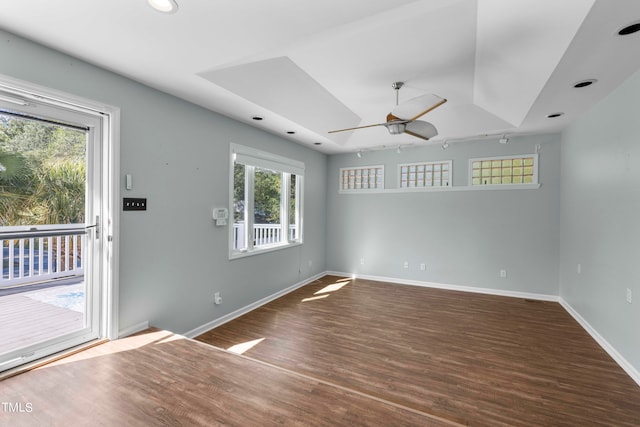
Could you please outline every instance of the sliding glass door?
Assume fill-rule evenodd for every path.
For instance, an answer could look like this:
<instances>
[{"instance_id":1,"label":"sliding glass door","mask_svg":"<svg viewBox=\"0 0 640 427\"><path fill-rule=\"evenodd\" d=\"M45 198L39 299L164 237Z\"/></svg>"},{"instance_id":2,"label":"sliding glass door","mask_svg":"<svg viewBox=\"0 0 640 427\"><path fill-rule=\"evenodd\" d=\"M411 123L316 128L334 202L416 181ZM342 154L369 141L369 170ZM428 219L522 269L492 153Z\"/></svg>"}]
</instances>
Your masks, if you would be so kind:
<instances>
[{"instance_id":1,"label":"sliding glass door","mask_svg":"<svg viewBox=\"0 0 640 427\"><path fill-rule=\"evenodd\" d=\"M75 106L0 92L0 242L2 249L2 274L0 278L0 371L73 347L101 336L101 300L102 238L103 173L102 168L103 122L98 114Z\"/></svg>"}]
</instances>

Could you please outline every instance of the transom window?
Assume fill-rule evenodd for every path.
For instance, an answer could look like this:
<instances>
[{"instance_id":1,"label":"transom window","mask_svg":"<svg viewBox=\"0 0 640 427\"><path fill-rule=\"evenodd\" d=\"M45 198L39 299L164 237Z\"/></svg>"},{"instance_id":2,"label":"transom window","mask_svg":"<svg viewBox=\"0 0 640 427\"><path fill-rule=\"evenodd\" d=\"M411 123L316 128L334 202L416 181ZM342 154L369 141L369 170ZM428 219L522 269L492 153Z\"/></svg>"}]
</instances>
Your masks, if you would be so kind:
<instances>
[{"instance_id":1,"label":"transom window","mask_svg":"<svg viewBox=\"0 0 640 427\"><path fill-rule=\"evenodd\" d=\"M404 164L399 164L400 180L400 188L444 187L449 186L452 169L452 161L438 161L436 162L424 162Z\"/></svg>"},{"instance_id":2,"label":"transom window","mask_svg":"<svg viewBox=\"0 0 640 427\"><path fill-rule=\"evenodd\" d=\"M340 171L341 182L340 187L340 191L364 191L384 188L384 165L376 165L378 166L352 167L341 168Z\"/></svg>"},{"instance_id":3,"label":"transom window","mask_svg":"<svg viewBox=\"0 0 640 427\"><path fill-rule=\"evenodd\" d=\"M231 143L230 210L233 214L233 225L230 230L230 258L244 256L261 251L272 250L296 244L302 243L302 208L304 163L259 150Z\"/></svg>"},{"instance_id":4,"label":"transom window","mask_svg":"<svg viewBox=\"0 0 640 427\"><path fill-rule=\"evenodd\" d=\"M538 154L531 154L529 155L508 156L488 158L478 158L470 160L470 177L471 185L475 186L482 185L495 185L534 184L538 183Z\"/></svg>"}]
</instances>

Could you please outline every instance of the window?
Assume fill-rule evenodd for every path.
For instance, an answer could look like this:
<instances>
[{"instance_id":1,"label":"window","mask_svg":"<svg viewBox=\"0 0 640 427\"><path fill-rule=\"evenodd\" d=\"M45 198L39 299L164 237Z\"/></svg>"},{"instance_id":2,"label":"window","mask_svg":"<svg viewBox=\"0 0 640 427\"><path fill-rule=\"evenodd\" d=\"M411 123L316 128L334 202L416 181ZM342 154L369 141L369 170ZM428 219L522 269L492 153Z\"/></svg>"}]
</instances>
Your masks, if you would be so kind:
<instances>
[{"instance_id":1,"label":"window","mask_svg":"<svg viewBox=\"0 0 640 427\"><path fill-rule=\"evenodd\" d=\"M233 214L233 226L230 231L230 258L245 256L262 251L278 249L289 245L302 243L302 206L304 167L303 163L251 148L231 143L231 168L230 187L231 197L230 210Z\"/></svg>"},{"instance_id":2,"label":"window","mask_svg":"<svg viewBox=\"0 0 640 427\"><path fill-rule=\"evenodd\" d=\"M446 187L450 185L450 179L452 172L452 161L440 161L436 162L425 162L405 164L399 164L400 177L399 178L400 188L413 188L436 187Z\"/></svg>"},{"instance_id":3,"label":"window","mask_svg":"<svg viewBox=\"0 0 640 427\"><path fill-rule=\"evenodd\" d=\"M529 155L507 156L502 157L470 159L470 181L472 186L489 185L538 184L538 154L531 154Z\"/></svg>"},{"instance_id":4,"label":"window","mask_svg":"<svg viewBox=\"0 0 640 427\"><path fill-rule=\"evenodd\" d=\"M377 166L353 167L340 168L340 174L341 178L340 189L341 192L350 191L364 191L380 189L384 189L384 166Z\"/></svg>"}]
</instances>

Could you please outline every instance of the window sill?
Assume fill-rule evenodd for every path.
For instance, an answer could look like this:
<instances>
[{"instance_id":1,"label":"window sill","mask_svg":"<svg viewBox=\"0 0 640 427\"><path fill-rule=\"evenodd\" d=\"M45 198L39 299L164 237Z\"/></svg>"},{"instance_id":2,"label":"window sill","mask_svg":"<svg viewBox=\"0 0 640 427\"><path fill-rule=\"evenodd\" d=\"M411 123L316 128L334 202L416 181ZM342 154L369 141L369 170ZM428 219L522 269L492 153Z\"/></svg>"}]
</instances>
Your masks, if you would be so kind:
<instances>
[{"instance_id":1,"label":"window sill","mask_svg":"<svg viewBox=\"0 0 640 427\"><path fill-rule=\"evenodd\" d=\"M361 195L365 194L398 193L410 193L433 192L476 191L505 190L533 190L541 188L541 184L485 184L487 185L465 186L428 187L423 187L384 189L350 190L339 190L339 194L354 194Z\"/></svg>"},{"instance_id":2,"label":"window sill","mask_svg":"<svg viewBox=\"0 0 640 427\"><path fill-rule=\"evenodd\" d=\"M295 241L297 242L285 243L281 243L269 245L265 245L257 248L255 248L251 251L243 251L231 250L229 254L229 260L239 259L256 255L272 252L293 247L302 245L304 243L301 241Z\"/></svg>"}]
</instances>

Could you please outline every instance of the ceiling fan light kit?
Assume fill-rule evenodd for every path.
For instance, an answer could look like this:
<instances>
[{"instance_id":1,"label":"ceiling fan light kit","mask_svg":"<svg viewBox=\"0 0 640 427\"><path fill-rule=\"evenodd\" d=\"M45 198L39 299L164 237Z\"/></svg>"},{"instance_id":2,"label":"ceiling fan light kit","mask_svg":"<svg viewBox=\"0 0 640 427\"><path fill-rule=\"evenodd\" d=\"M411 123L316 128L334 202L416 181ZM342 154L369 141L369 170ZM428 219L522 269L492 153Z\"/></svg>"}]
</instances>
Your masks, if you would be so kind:
<instances>
[{"instance_id":1,"label":"ceiling fan light kit","mask_svg":"<svg viewBox=\"0 0 640 427\"><path fill-rule=\"evenodd\" d=\"M387 116L387 122L356 127L329 131L331 133L355 130L379 126L385 126L391 135L397 135L405 133L421 139L428 140L438 134L437 130L434 125L428 122L417 119L445 103L447 100L436 95L432 94L426 94L411 99L399 105L399 90L404 86L404 82L395 82L391 85L396 92L396 107Z\"/></svg>"},{"instance_id":2,"label":"ceiling fan light kit","mask_svg":"<svg viewBox=\"0 0 640 427\"><path fill-rule=\"evenodd\" d=\"M147 0L149 5L156 10L160 12L165 13L171 14L177 12L178 8L178 3L174 0Z\"/></svg>"}]
</instances>

